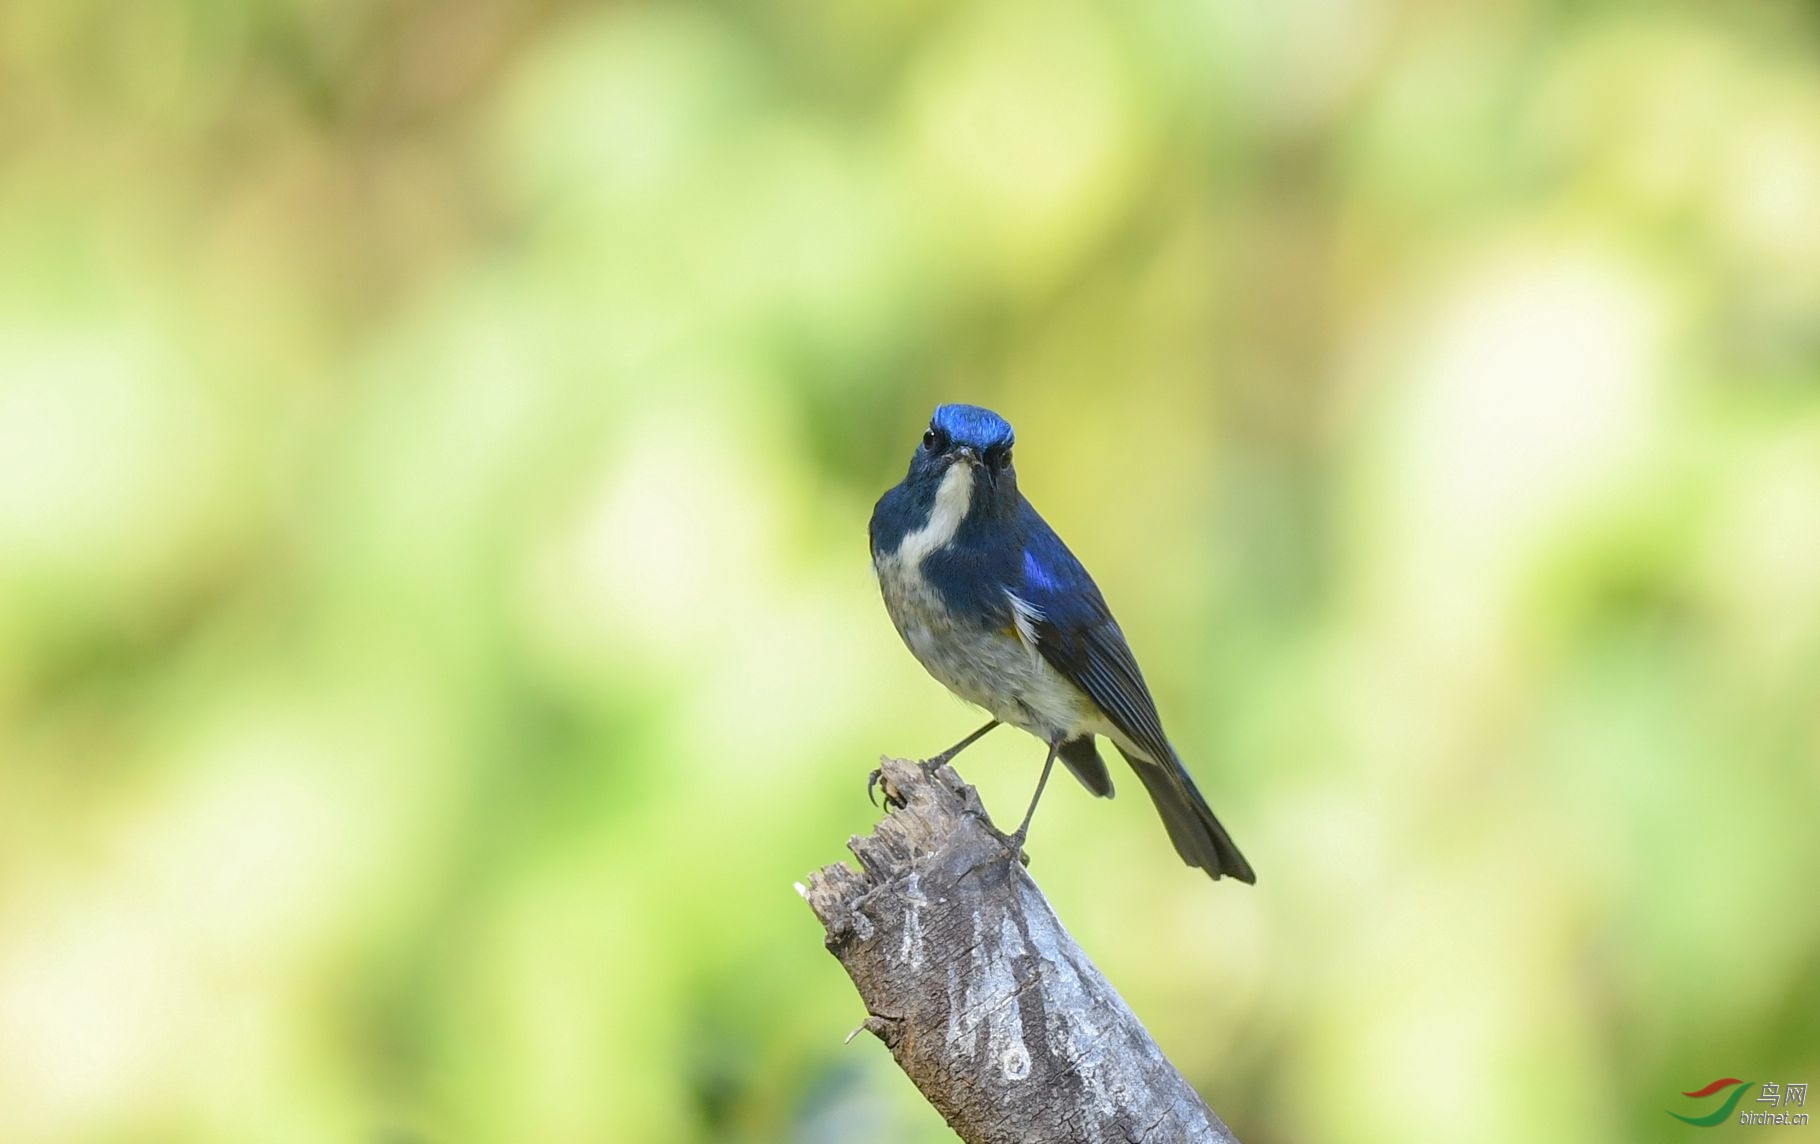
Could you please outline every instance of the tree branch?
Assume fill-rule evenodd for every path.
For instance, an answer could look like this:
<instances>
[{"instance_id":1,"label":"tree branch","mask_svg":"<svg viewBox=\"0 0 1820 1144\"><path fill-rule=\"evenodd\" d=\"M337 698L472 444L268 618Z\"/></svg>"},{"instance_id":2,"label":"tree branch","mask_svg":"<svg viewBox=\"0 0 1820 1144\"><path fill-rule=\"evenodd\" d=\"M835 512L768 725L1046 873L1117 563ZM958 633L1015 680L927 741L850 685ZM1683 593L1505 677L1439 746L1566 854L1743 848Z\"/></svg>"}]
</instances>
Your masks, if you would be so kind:
<instances>
[{"instance_id":1,"label":"tree branch","mask_svg":"<svg viewBox=\"0 0 1820 1144\"><path fill-rule=\"evenodd\" d=\"M799 890L826 928L825 944L848 972L870 1014L863 1026L881 1039L919 1090L968 1144L1021 1144L1034 1141L1236 1142L1230 1132L1159 1050L1135 1016L1068 935L1022 865L1012 860L1004 837L988 821L976 793L945 766L930 777L913 761L884 759L882 777L895 807L867 837L849 840L861 870L836 863L817 872Z\"/></svg>"}]
</instances>

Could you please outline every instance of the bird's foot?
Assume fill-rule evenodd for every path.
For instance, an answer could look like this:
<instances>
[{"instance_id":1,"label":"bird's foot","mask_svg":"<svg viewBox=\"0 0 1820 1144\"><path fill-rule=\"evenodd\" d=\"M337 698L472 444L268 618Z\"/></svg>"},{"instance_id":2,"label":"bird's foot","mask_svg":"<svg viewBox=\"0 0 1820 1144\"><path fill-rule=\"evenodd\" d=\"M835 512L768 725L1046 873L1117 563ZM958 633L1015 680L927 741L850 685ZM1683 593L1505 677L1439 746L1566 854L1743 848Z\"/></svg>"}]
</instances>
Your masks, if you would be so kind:
<instances>
[{"instance_id":1,"label":"bird's foot","mask_svg":"<svg viewBox=\"0 0 1820 1144\"><path fill-rule=\"evenodd\" d=\"M1010 855L1026 868L1030 865L1030 857L1023 849L1027 833L1027 829L1021 829L1010 835L1002 836L1005 845Z\"/></svg>"},{"instance_id":2,"label":"bird's foot","mask_svg":"<svg viewBox=\"0 0 1820 1144\"><path fill-rule=\"evenodd\" d=\"M884 794L884 806L888 809L902 809L906 803L902 795L884 775L882 768L875 768L869 775L867 785L868 799L876 806L880 805L877 800L876 792L882 790Z\"/></svg>"}]
</instances>

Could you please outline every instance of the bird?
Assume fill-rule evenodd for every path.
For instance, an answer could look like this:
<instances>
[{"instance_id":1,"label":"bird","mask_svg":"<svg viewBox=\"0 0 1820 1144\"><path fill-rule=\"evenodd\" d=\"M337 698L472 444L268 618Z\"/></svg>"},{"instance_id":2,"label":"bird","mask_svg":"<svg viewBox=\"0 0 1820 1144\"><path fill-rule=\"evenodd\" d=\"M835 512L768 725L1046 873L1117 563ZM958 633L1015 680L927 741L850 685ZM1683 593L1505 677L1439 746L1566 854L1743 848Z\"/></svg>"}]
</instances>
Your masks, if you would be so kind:
<instances>
[{"instance_id":1,"label":"bird","mask_svg":"<svg viewBox=\"0 0 1820 1144\"><path fill-rule=\"evenodd\" d=\"M869 523L870 556L887 612L900 637L928 673L962 699L986 710L992 720L923 765L932 772L1002 723L1018 727L1047 744L1047 758L1019 830L1008 837L1013 855L1020 853L1054 763L1058 758L1093 795L1111 798L1114 784L1095 742L1104 737L1125 757L1150 796L1181 859L1211 876L1255 883L1255 873L1206 802L1169 740L1130 646L1091 575L1020 491L1013 461L1014 429L1001 415L978 405L944 404L936 408L901 480L877 501Z\"/></svg>"}]
</instances>

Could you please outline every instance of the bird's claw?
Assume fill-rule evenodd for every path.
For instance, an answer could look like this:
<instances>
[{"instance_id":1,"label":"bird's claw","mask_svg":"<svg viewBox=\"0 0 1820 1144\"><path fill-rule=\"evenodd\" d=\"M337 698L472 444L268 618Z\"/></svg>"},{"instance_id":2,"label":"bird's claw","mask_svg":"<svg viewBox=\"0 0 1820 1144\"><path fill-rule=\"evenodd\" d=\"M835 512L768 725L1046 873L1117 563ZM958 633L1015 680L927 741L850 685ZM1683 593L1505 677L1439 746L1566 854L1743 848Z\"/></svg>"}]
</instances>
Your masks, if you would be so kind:
<instances>
[{"instance_id":1,"label":"bird's claw","mask_svg":"<svg viewBox=\"0 0 1820 1144\"><path fill-rule=\"evenodd\" d=\"M882 788L884 795L884 806L888 809L900 809L905 805L905 801L901 795L884 775L882 768L875 768L869 775L867 785L868 798L874 806L880 806L875 793Z\"/></svg>"},{"instance_id":2,"label":"bird's claw","mask_svg":"<svg viewBox=\"0 0 1820 1144\"><path fill-rule=\"evenodd\" d=\"M1023 867L1027 868L1030 864L1030 856L1023 848L1025 840L1024 832L1020 831L1012 835L1004 836L1004 841L1009 852Z\"/></svg>"}]
</instances>

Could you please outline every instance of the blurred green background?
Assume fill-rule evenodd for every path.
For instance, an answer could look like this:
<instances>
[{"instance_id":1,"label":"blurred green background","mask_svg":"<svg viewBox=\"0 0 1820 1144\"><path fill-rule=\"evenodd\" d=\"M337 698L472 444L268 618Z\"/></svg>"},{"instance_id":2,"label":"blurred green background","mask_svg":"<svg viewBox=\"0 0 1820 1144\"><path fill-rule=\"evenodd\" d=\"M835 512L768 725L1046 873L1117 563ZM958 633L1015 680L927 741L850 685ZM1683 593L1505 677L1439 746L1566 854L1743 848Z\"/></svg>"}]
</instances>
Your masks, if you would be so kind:
<instances>
[{"instance_id":1,"label":"blurred green background","mask_svg":"<svg viewBox=\"0 0 1820 1144\"><path fill-rule=\"evenodd\" d=\"M1095 572L1143 661L1174 739L1261 875L1254 890L1187 871L1129 777L1109 805L1060 782L1034 825L1033 869L1064 919L1177 1062L1247 1141L1660 1139L1684 1091L1718 1077L1820 1083L1820 13L1808 4L1441 4L1417 0L578 3L71 0L0 7L0 1140L10 1142L939 1141L952 1138L869 1037L842 1044L864 1012L791 885L873 821L863 782L878 753L929 754L978 723L915 665L885 620L865 557L865 521L941 399L992 404L1017 425L1022 486ZM961 760L1002 819L1025 805L1041 747L1001 733Z\"/></svg>"}]
</instances>

